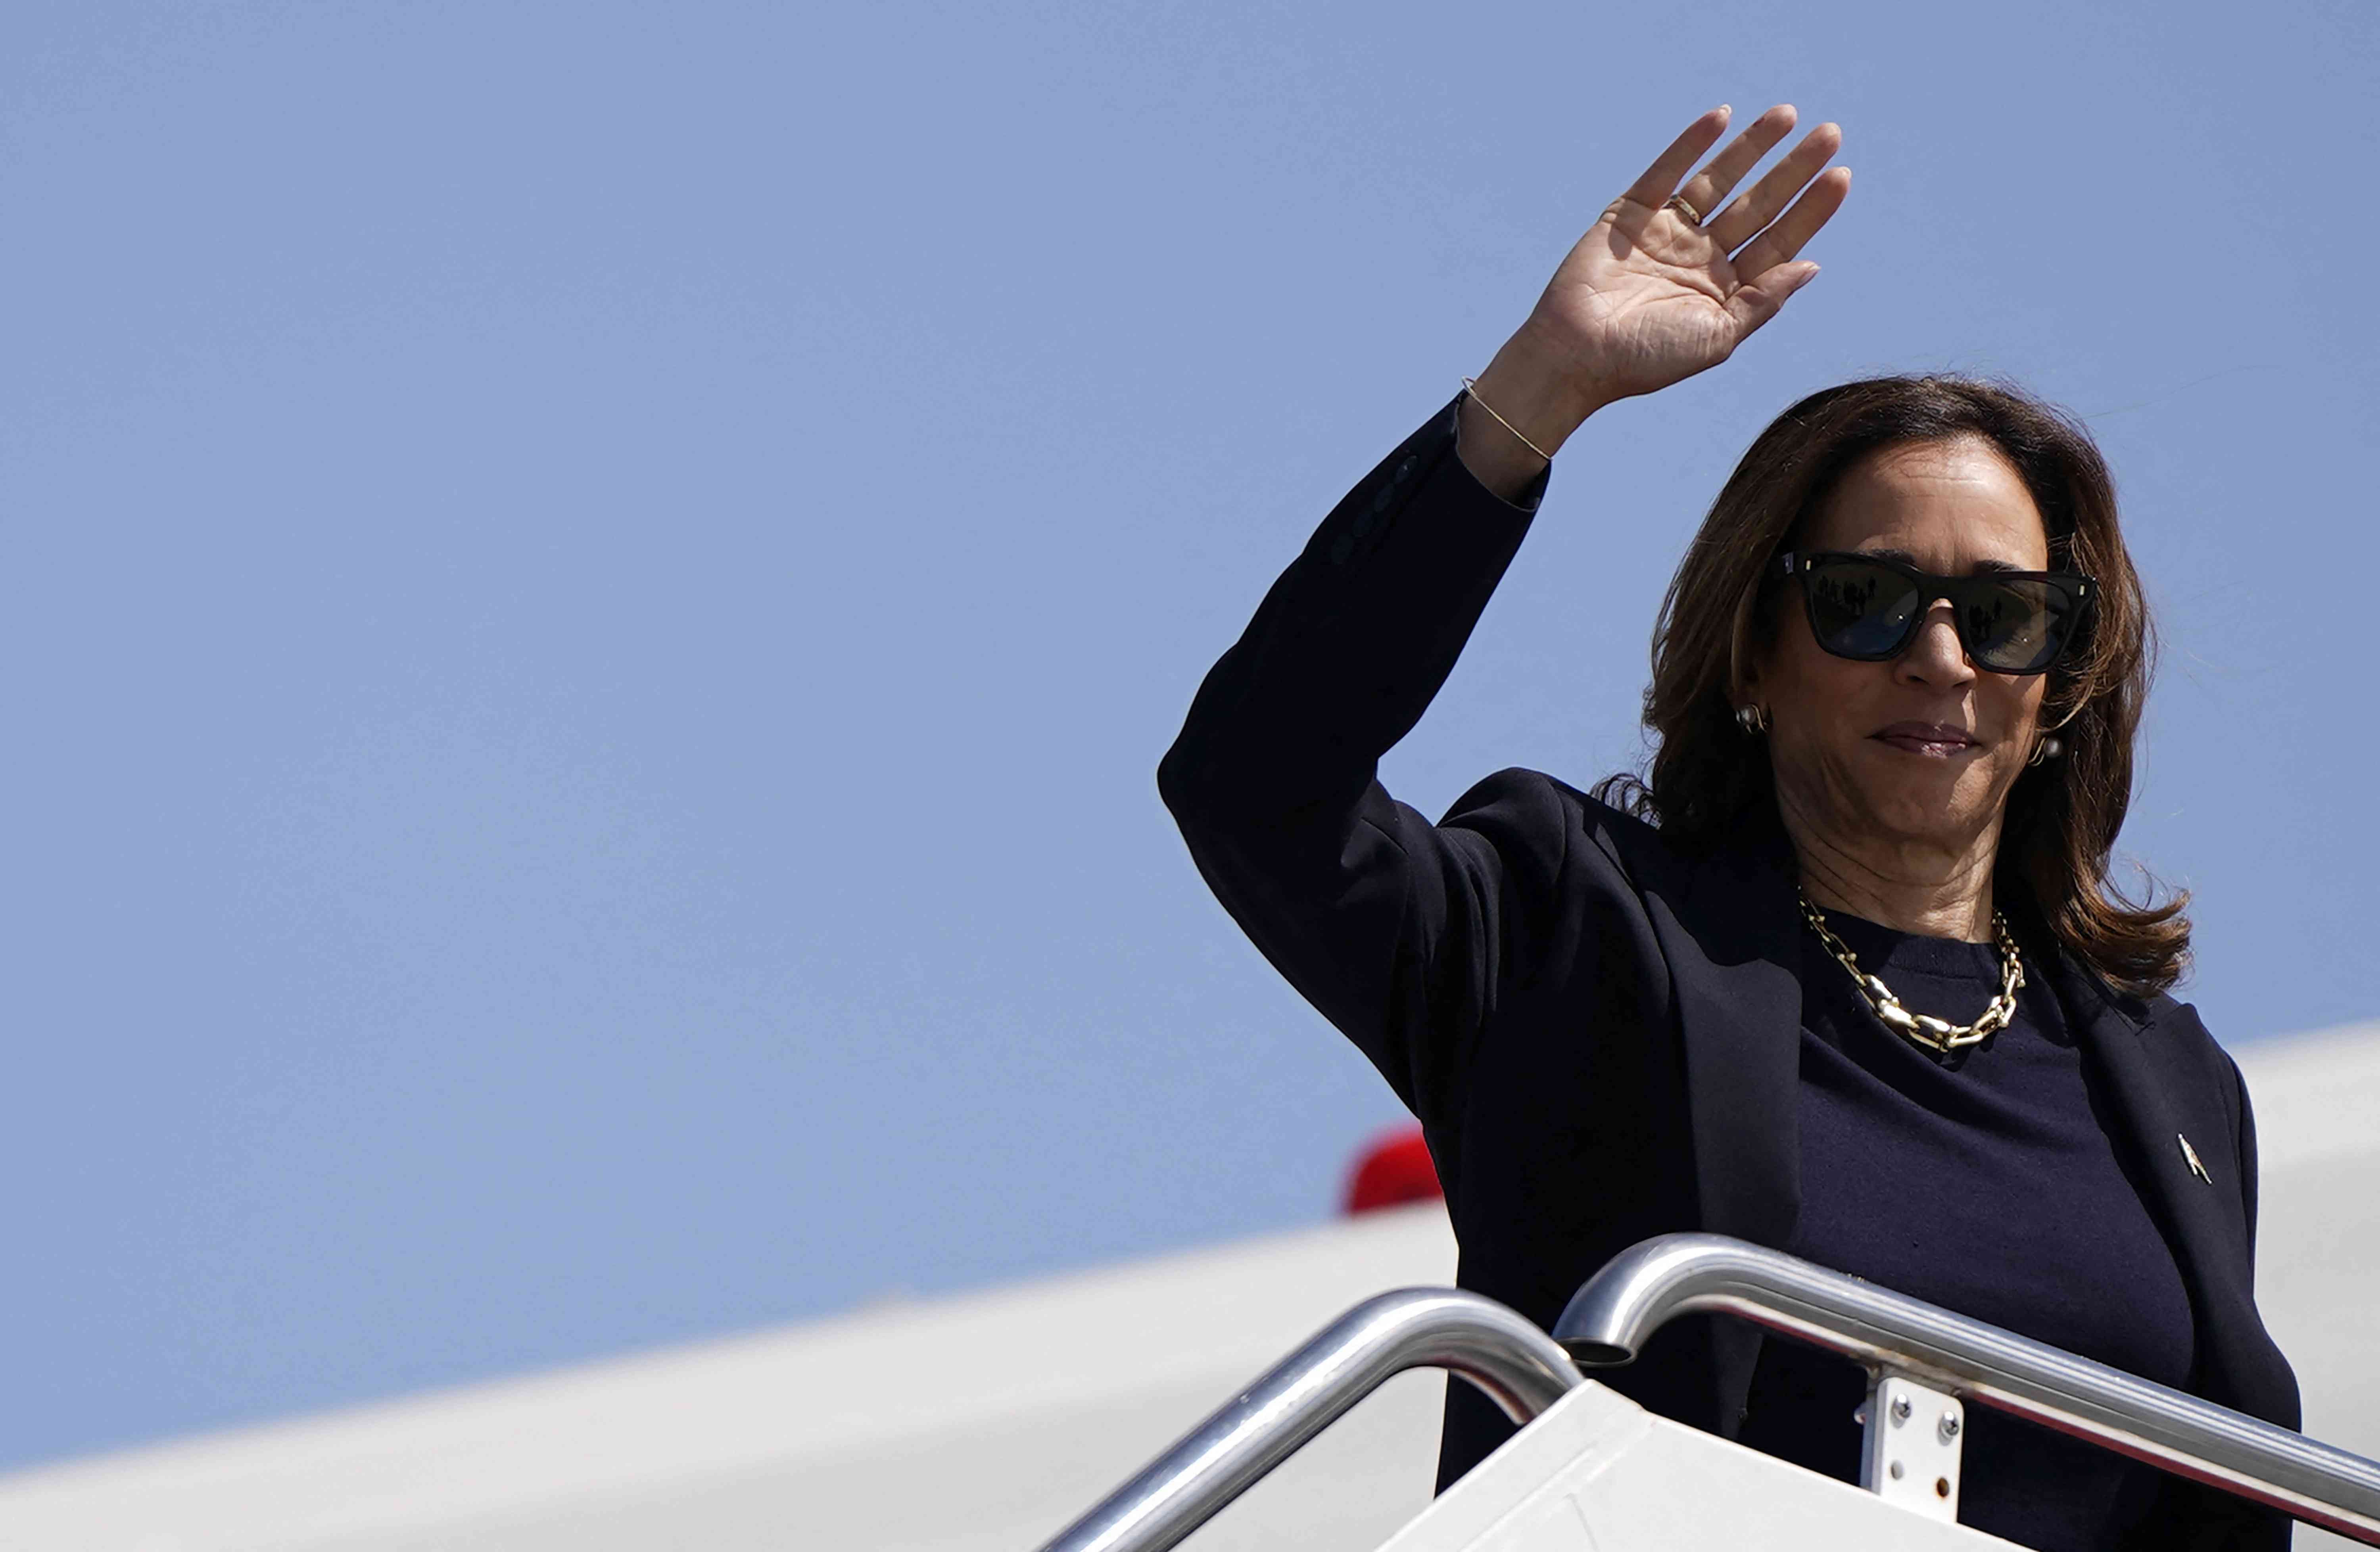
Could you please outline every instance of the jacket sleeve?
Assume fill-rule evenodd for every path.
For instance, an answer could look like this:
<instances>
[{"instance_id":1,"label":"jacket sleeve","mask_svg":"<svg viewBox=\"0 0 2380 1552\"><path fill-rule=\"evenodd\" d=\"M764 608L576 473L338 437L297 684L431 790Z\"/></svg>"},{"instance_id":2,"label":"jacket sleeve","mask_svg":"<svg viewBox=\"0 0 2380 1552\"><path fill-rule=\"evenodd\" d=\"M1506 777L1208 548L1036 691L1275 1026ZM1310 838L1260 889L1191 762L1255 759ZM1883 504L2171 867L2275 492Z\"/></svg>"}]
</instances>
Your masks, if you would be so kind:
<instances>
[{"instance_id":1,"label":"jacket sleeve","mask_svg":"<svg viewBox=\"0 0 2380 1552\"><path fill-rule=\"evenodd\" d=\"M1559 873L1566 829L1562 794L1549 779L1521 771L1488 780L1465 796L1439 826L1389 794L1375 777L1379 758L1413 727L1447 677L1528 528L1534 513L1487 491L1455 455L1455 401L1398 446L1339 503L1268 594L1246 630L1204 679L1181 734L1159 767L1159 787L1202 874L1228 912L1298 991L1365 1051L1427 1126L1445 1121L1461 1102L1471 1049L1515 966L1533 902Z\"/></svg>"}]
</instances>

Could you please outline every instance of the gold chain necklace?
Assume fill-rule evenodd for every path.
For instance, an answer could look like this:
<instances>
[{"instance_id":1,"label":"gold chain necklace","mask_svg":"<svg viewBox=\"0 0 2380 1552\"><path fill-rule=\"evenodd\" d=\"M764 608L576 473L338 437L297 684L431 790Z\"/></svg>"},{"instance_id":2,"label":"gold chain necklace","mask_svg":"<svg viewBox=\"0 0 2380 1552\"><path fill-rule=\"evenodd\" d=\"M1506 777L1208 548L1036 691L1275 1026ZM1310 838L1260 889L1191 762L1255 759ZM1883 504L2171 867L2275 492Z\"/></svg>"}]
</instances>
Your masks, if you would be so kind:
<instances>
[{"instance_id":1,"label":"gold chain necklace","mask_svg":"<svg viewBox=\"0 0 2380 1552\"><path fill-rule=\"evenodd\" d=\"M2025 981L2018 949L2004 915L1996 909L1993 917L1994 937L2003 961L2002 989L1974 1023L1961 1027L1931 1016L1911 1014L1883 981L1861 969L1854 954L1828 927L1823 916L1798 884L1795 890L1806 922L1834 957L1852 976L1876 1017L1888 1027L1921 1046L1942 1052L1978 1043L2010 1024L2016 1012L2016 993Z\"/></svg>"}]
</instances>

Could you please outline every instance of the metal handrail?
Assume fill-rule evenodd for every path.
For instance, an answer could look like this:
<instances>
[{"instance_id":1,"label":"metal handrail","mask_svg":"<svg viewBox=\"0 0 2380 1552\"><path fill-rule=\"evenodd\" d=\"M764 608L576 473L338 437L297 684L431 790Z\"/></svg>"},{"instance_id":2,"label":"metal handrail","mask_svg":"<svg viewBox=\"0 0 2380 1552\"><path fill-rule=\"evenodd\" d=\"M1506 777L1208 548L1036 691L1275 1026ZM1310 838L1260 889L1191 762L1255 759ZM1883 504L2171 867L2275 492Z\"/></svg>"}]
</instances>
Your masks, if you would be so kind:
<instances>
[{"instance_id":1,"label":"metal handrail","mask_svg":"<svg viewBox=\"0 0 2380 1552\"><path fill-rule=\"evenodd\" d=\"M1645 1241L1615 1257L1573 1297L1554 1328L1555 1338L1584 1365L1605 1366L1631 1362L1649 1335L1675 1316L1701 1312L1728 1313L1882 1370L1901 1374L2287 1512L2368 1545L2380 1545L2380 1465L2298 1434L1914 1299L1759 1246L1714 1234L1679 1233Z\"/></svg>"},{"instance_id":2,"label":"metal handrail","mask_svg":"<svg viewBox=\"0 0 2380 1552\"><path fill-rule=\"evenodd\" d=\"M1417 1288L1384 1293L1354 1307L1268 1372L1042 1547L1041 1552L1160 1552L1173 1546L1389 1378L1410 1368L1438 1367L1460 1376L1484 1391L1516 1423L1525 1424L1585 1381L1567 1355L1538 1327L1499 1303L1458 1290Z\"/></svg>"}]
</instances>

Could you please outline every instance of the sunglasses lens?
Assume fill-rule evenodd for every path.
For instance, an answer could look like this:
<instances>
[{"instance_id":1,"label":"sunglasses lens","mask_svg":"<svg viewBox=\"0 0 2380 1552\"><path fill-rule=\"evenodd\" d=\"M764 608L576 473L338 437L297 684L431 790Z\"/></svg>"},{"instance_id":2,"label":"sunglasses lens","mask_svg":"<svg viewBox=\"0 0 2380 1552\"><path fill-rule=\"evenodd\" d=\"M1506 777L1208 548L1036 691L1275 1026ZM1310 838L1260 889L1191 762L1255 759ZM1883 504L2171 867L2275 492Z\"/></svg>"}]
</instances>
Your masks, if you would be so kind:
<instances>
[{"instance_id":1,"label":"sunglasses lens","mask_svg":"<svg viewBox=\"0 0 2380 1552\"><path fill-rule=\"evenodd\" d=\"M1892 656L1903 648L1922 604L1915 588L1907 578L1886 567L1852 561L1823 564L1803 575L1813 632L1819 645L1831 655L1873 661Z\"/></svg>"},{"instance_id":2,"label":"sunglasses lens","mask_svg":"<svg viewBox=\"0 0 2380 1552\"><path fill-rule=\"evenodd\" d=\"M2062 588L2051 583L2027 580L1999 583L1976 589L1962 602L1960 624L1961 636L1977 664L2003 673L2035 673L2054 661L2066 643L2073 613L2072 601Z\"/></svg>"}]
</instances>

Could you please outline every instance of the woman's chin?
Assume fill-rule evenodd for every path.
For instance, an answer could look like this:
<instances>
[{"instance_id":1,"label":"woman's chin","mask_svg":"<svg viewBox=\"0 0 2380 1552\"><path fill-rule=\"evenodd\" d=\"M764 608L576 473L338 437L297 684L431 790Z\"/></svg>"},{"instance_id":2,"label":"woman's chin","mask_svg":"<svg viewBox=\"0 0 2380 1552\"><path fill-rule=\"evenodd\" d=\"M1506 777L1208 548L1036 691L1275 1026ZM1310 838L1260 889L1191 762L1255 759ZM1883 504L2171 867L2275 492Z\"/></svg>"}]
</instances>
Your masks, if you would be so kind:
<instances>
[{"instance_id":1,"label":"woman's chin","mask_svg":"<svg viewBox=\"0 0 2380 1552\"><path fill-rule=\"evenodd\" d=\"M1884 778L1862 782L1867 815L1877 830L1900 838L1952 843L1974 835L1985 818L1996 810L1999 795L1988 767L1980 761L1912 758L1896 754L1890 758L1888 772L1868 772Z\"/></svg>"}]
</instances>

